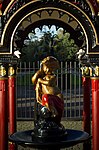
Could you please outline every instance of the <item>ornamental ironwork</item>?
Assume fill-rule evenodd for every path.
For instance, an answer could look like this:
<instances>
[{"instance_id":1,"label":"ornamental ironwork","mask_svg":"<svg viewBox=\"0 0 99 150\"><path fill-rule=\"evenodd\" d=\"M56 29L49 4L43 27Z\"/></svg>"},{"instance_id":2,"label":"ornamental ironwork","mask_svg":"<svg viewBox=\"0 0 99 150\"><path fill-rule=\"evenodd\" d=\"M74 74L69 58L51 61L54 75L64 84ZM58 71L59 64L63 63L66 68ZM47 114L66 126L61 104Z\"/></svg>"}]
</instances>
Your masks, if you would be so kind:
<instances>
[{"instance_id":1,"label":"ornamental ironwork","mask_svg":"<svg viewBox=\"0 0 99 150\"><path fill-rule=\"evenodd\" d=\"M72 31L71 35L73 36L73 34L78 36L75 36L75 40L78 44L79 47L81 47L85 48L88 54L92 54L93 53L92 49L99 43L95 27L94 25L95 19L92 14L91 10L87 2L82 0L81 1L77 0L75 4L74 1L58 0L37 0L33 1L27 0L19 0L12 2L12 3L9 8L5 10L3 17L3 26L1 40L1 45L3 45L8 48L6 52L3 53L9 54L13 54L14 50L21 49L21 44L23 47L23 42L29 32L37 27L42 28L42 26L48 24L46 25L51 26L52 24L56 25L56 28L62 27L70 32ZM93 51L97 54L99 52L97 51ZM18 45L20 41L21 41L20 46ZM21 32L21 36L20 38L20 34Z\"/></svg>"},{"instance_id":2,"label":"ornamental ironwork","mask_svg":"<svg viewBox=\"0 0 99 150\"><path fill-rule=\"evenodd\" d=\"M15 0L17 1L13 1L9 7L8 7L6 12L4 16L3 15L3 20L4 24L8 21L11 16L19 9L23 7L25 5L32 1L33 0ZM76 6L78 7L86 13L92 21L93 23L94 21L94 17L93 17L91 9L89 5L86 1L87 0L77 0L75 1L71 0L67 0L67 1L72 3ZM44 4L55 3L56 6L57 4L61 2L58 0L41 0L41 3Z\"/></svg>"},{"instance_id":3,"label":"ornamental ironwork","mask_svg":"<svg viewBox=\"0 0 99 150\"><path fill-rule=\"evenodd\" d=\"M70 33L72 38L75 40L76 44L80 47L82 47L86 49L87 47L86 43L87 43L85 34L82 28L79 23L73 16L68 13L65 13L65 12L58 9L56 9L46 8L46 10L44 9L41 10L32 14L31 14L21 22L14 35L13 41L14 45L14 50L22 48L23 45L24 47L24 40L27 39L28 34L32 31L34 32L35 28L40 28L38 29L42 30L43 26L46 25L50 28L53 25L55 25L57 30L61 27L64 29L64 33L68 32ZM47 17L42 17L43 15ZM34 21L33 19L35 19L35 23Z\"/></svg>"}]
</instances>

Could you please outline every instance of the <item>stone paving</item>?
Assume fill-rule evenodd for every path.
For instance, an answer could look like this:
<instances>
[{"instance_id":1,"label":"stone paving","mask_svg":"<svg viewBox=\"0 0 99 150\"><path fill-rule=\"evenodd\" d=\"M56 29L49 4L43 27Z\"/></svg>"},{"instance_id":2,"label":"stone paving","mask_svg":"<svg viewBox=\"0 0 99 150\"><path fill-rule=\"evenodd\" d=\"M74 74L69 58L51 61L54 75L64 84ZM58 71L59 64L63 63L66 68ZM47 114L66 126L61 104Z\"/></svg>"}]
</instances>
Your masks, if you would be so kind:
<instances>
[{"instance_id":1,"label":"stone paving","mask_svg":"<svg viewBox=\"0 0 99 150\"><path fill-rule=\"evenodd\" d=\"M32 121L17 121L17 131L18 131L26 130L33 129L34 125L34 122ZM65 128L69 128L73 129L82 130L82 121L61 121L61 122L64 126Z\"/></svg>"}]
</instances>

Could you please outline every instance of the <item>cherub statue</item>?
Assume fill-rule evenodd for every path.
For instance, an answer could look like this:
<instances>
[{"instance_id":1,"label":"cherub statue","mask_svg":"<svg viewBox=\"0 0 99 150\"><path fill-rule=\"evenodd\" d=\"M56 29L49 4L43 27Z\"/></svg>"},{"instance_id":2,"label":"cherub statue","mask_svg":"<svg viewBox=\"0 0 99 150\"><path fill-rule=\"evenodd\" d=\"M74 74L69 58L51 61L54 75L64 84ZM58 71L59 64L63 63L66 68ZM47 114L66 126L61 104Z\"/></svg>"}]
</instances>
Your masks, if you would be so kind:
<instances>
[{"instance_id":1,"label":"cherub statue","mask_svg":"<svg viewBox=\"0 0 99 150\"><path fill-rule=\"evenodd\" d=\"M63 96L59 88L57 87L56 82L56 76L54 72L55 70L59 69L59 64L58 60L54 57L53 56L49 56L45 58L44 58L41 63L40 69L36 72L32 78L32 82L36 87L36 96L37 102L41 104L42 106L46 107L49 111L50 113L51 111L51 117L54 118L55 122L59 124L60 124L60 123L64 108L64 105Z\"/></svg>"}]
</instances>

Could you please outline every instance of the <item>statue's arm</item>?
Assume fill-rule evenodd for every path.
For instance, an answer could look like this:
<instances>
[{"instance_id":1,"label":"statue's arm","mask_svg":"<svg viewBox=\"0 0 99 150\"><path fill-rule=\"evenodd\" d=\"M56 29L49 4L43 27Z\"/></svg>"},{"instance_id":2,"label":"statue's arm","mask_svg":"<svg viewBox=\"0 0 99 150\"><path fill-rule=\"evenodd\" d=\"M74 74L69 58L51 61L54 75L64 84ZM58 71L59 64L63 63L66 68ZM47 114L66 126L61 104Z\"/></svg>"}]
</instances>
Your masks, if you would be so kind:
<instances>
[{"instance_id":1,"label":"statue's arm","mask_svg":"<svg viewBox=\"0 0 99 150\"><path fill-rule=\"evenodd\" d=\"M40 78L44 75L43 74L42 70L38 70L34 75L33 77L32 75L32 83L36 85L39 78Z\"/></svg>"},{"instance_id":2,"label":"statue's arm","mask_svg":"<svg viewBox=\"0 0 99 150\"><path fill-rule=\"evenodd\" d=\"M54 75L52 76L48 79L46 79L42 78L44 79L40 78L39 77L38 81L41 85L42 84L46 85L51 86L55 83L56 79L56 77Z\"/></svg>"},{"instance_id":3,"label":"statue's arm","mask_svg":"<svg viewBox=\"0 0 99 150\"><path fill-rule=\"evenodd\" d=\"M34 75L33 77L32 75L32 83L35 85L36 95L37 102L41 104L42 100L42 92L41 85L38 81L39 78L43 78L44 77L44 73L41 69L37 71Z\"/></svg>"},{"instance_id":4,"label":"statue's arm","mask_svg":"<svg viewBox=\"0 0 99 150\"><path fill-rule=\"evenodd\" d=\"M38 103L42 104L42 91L39 83L37 81L36 88L36 99Z\"/></svg>"}]
</instances>

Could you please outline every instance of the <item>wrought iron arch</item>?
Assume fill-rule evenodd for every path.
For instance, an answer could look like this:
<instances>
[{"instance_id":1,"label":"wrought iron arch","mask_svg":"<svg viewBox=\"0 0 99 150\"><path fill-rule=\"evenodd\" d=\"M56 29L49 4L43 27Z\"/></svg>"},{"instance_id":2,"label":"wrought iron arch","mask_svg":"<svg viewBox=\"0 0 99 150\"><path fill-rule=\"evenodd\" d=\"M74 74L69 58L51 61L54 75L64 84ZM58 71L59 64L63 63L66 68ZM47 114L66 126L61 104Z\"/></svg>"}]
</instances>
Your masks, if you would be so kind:
<instances>
[{"instance_id":1,"label":"wrought iron arch","mask_svg":"<svg viewBox=\"0 0 99 150\"><path fill-rule=\"evenodd\" d=\"M15 36L17 36L17 38L14 37L14 42L16 43L20 43L19 48L23 46L24 44L24 42L25 38L29 35L27 34L33 30L33 29L38 28L42 30L43 25L49 26L49 28L53 25L55 25L57 29L61 27L64 29L64 32L69 32L71 36L72 39L74 39L76 45L77 43L78 47L81 47L82 46L84 41L84 37L81 32L81 28L79 32L79 28L78 30L74 30L72 27L65 23L59 20L53 19L43 19L41 20L40 20L31 24L25 28L23 29L25 30L23 30L19 28L16 32Z\"/></svg>"},{"instance_id":2,"label":"wrought iron arch","mask_svg":"<svg viewBox=\"0 0 99 150\"><path fill-rule=\"evenodd\" d=\"M88 54L92 54L93 53L92 49L97 45L98 45L98 39L96 31L94 26L92 22L89 18L81 9L70 2L63 0L57 0L57 4L56 1L52 1L48 0L48 1L35 0L27 3L18 9L9 19L4 27L1 39L1 45L8 47L7 54L12 54L14 50L13 45L17 43L14 42L16 41L15 36L16 38L16 34L21 28L23 37L24 38L26 34L32 26L35 27L38 23L39 25L47 22L50 24L51 24L56 21L57 25L61 23L62 26L67 28L70 32L71 29L72 35L71 33L72 37L74 33L80 33L80 35L79 34L78 39L81 34L83 35L81 40L83 40L82 44L80 47L84 45L83 44L85 44L86 51ZM23 40L22 37L21 40Z\"/></svg>"}]
</instances>

